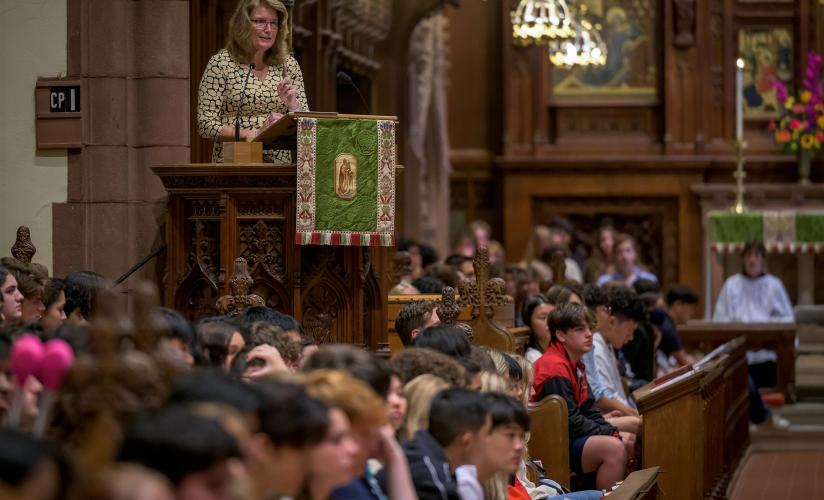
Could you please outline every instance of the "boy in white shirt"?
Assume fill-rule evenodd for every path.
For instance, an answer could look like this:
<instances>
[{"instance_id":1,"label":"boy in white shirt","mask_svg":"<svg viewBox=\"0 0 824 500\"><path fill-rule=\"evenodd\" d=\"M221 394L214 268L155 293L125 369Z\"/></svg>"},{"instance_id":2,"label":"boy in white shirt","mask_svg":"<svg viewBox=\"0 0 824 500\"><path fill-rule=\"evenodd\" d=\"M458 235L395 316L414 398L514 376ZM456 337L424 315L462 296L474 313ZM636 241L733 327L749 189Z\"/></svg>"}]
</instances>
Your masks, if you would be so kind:
<instances>
[{"instance_id":1,"label":"boy in white shirt","mask_svg":"<svg viewBox=\"0 0 824 500\"><path fill-rule=\"evenodd\" d=\"M631 288L621 287L608 290L608 303L603 314L598 319L597 331L593 336L593 350L596 370L601 383L612 397L599 399L597 405L602 412L607 412L607 418L611 412L621 413L619 417L607 420L622 430L638 434L640 423L640 419L632 401L626 394L614 350L620 349L631 340L638 321L643 321L646 313L643 302Z\"/></svg>"}]
</instances>

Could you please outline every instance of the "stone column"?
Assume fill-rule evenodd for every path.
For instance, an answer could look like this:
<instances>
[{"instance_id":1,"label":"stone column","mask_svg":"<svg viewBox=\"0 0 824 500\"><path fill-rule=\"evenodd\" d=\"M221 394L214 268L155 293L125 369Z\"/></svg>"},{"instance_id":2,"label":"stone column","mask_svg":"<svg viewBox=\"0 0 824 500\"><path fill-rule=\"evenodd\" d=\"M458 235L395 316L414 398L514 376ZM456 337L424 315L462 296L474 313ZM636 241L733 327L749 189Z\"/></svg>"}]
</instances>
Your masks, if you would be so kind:
<instances>
[{"instance_id":1,"label":"stone column","mask_svg":"<svg viewBox=\"0 0 824 500\"><path fill-rule=\"evenodd\" d=\"M69 154L67 203L54 204L54 273L59 276L78 270L94 270L113 280L161 243L163 237L165 189L149 168L155 164L188 162L190 153L189 30L189 2L181 0L68 0L68 74L84 80L84 147ZM132 283L138 278L159 282L162 267L155 259L125 283Z\"/></svg>"}]
</instances>

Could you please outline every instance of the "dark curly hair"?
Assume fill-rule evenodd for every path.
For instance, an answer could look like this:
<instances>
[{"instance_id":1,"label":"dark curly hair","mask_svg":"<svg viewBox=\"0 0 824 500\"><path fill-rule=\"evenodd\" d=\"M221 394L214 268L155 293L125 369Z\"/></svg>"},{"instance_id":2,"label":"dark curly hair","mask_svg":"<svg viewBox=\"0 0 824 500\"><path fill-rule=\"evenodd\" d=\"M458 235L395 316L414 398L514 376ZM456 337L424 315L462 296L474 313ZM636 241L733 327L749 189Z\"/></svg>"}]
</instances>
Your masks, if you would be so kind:
<instances>
[{"instance_id":1,"label":"dark curly hair","mask_svg":"<svg viewBox=\"0 0 824 500\"><path fill-rule=\"evenodd\" d=\"M608 295L609 300L608 305L610 315L633 320L637 322L643 322L646 318L646 309L643 302L638 294L633 290L627 287L617 287L609 290Z\"/></svg>"},{"instance_id":2,"label":"dark curly hair","mask_svg":"<svg viewBox=\"0 0 824 500\"><path fill-rule=\"evenodd\" d=\"M412 348L405 349L390 359L390 365L393 371L399 378L404 385L416 377L423 374L431 374L439 377L456 387L464 386L464 369L458 361L446 355L428 348Z\"/></svg>"}]
</instances>

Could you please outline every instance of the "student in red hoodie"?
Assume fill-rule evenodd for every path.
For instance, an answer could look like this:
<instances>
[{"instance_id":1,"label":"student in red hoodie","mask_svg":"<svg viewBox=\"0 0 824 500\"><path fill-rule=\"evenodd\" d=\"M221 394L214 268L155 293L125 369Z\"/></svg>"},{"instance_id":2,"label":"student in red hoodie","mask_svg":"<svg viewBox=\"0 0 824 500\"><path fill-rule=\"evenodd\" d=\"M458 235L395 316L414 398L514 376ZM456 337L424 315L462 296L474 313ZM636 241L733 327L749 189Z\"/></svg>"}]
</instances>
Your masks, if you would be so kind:
<instances>
[{"instance_id":1,"label":"student in red hoodie","mask_svg":"<svg viewBox=\"0 0 824 500\"><path fill-rule=\"evenodd\" d=\"M572 470L578 473L596 472L596 484L599 489L608 489L616 482L624 479L627 456L625 446L632 438L606 422L595 406L592 394L588 387L585 368L581 358L593 348L591 328L594 322L593 314L584 306L573 303L565 303L556 308L548 318L551 340L547 350L534 364L535 371L533 385L536 402L553 393L565 398L568 408L570 465Z\"/></svg>"}]
</instances>

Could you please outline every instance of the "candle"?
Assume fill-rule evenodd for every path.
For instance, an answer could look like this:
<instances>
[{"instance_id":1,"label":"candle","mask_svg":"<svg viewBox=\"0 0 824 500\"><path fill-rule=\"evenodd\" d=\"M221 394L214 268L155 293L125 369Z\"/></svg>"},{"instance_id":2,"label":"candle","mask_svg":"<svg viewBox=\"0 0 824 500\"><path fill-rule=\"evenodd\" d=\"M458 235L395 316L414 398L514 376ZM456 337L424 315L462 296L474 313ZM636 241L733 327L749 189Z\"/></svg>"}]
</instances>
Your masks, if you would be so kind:
<instances>
[{"instance_id":1,"label":"candle","mask_svg":"<svg viewBox=\"0 0 824 500\"><path fill-rule=\"evenodd\" d=\"M736 83L735 87L736 105L736 140L740 142L743 138L743 75L744 63L743 59L738 58L736 62Z\"/></svg>"}]
</instances>

